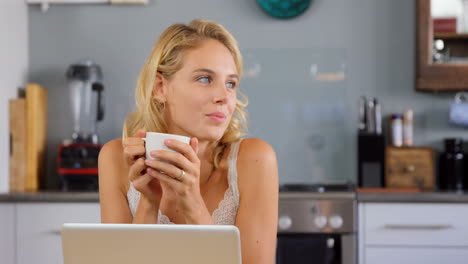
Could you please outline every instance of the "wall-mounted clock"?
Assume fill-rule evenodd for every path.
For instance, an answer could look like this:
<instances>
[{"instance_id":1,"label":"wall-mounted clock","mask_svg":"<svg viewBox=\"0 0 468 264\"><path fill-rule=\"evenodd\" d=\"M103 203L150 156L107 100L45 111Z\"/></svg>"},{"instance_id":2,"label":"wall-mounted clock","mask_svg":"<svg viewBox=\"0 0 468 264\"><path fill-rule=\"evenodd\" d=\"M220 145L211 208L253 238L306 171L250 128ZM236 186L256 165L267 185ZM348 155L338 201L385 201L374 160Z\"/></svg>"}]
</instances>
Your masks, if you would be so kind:
<instances>
[{"instance_id":1,"label":"wall-mounted clock","mask_svg":"<svg viewBox=\"0 0 468 264\"><path fill-rule=\"evenodd\" d=\"M303 13L311 4L312 0L256 0L260 7L269 15L276 18L286 19L295 17Z\"/></svg>"}]
</instances>

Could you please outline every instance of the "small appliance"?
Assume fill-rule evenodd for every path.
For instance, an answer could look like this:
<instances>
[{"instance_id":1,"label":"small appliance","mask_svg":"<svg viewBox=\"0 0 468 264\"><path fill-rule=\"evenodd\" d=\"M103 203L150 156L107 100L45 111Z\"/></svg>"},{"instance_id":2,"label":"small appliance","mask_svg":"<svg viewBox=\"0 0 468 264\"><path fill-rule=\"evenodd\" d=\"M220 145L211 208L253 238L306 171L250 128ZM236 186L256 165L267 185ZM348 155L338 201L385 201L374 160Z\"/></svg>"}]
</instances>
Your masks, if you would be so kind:
<instances>
[{"instance_id":1,"label":"small appliance","mask_svg":"<svg viewBox=\"0 0 468 264\"><path fill-rule=\"evenodd\" d=\"M70 104L72 112L74 129L71 139L65 139L59 148L57 158L57 170L60 180L62 191L98 191L98 157L101 147L97 133L97 122L103 121L104 113L104 109L102 97L104 87L102 83L102 75L101 66L90 60L84 60L77 63L70 65L66 74L68 86L70 94Z\"/></svg>"}]
</instances>

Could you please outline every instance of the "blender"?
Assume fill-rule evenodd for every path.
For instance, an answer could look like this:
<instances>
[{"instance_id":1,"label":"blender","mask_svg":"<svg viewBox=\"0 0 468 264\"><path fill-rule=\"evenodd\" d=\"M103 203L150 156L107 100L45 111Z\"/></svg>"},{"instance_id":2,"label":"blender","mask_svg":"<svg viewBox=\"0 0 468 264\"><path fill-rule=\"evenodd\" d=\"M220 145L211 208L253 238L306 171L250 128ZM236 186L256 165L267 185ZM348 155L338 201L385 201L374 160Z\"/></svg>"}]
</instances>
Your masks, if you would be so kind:
<instances>
[{"instance_id":1,"label":"blender","mask_svg":"<svg viewBox=\"0 0 468 264\"><path fill-rule=\"evenodd\" d=\"M91 60L84 60L70 65L66 73L67 80L70 96L70 103L73 120L73 132L71 138L63 141L59 148L57 159L57 170L61 183L61 189L64 191L98 191L98 157L101 147L97 132L97 123L103 120L104 114L104 109L102 97L104 87L102 83L102 72L100 66Z\"/></svg>"}]
</instances>

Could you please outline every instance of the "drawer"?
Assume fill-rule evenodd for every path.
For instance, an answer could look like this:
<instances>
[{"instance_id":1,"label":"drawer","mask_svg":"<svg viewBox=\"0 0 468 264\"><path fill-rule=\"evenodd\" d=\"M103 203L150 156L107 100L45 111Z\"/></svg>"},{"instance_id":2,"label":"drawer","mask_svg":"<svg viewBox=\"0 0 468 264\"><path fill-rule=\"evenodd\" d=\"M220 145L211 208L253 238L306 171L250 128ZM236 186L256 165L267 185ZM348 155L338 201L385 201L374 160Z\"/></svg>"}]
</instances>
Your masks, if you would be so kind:
<instances>
[{"instance_id":1,"label":"drawer","mask_svg":"<svg viewBox=\"0 0 468 264\"><path fill-rule=\"evenodd\" d=\"M18 203L17 208L17 264L28 264L32 263L43 264L59 264L63 263L63 259L61 241L60 230L63 223L71 222L86 223L100 223L100 208L98 203Z\"/></svg>"},{"instance_id":2,"label":"drawer","mask_svg":"<svg viewBox=\"0 0 468 264\"><path fill-rule=\"evenodd\" d=\"M363 222L364 232L363 236L365 245L382 245L421 246L425 245L430 246L468 246L468 204L446 204L424 203L366 203L363 207Z\"/></svg>"},{"instance_id":3,"label":"drawer","mask_svg":"<svg viewBox=\"0 0 468 264\"><path fill-rule=\"evenodd\" d=\"M15 247L14 249L15 233L16 228L15 225L15 205L12 203L0 203L0 259L1 257L0 263L5 264L15 264Z\"/></svg>"},{"instance_id":4,"label":"drawer","mask_svg":"<svg viewBox=\"0 0 468 264\"><path fill-rule=\"evenodd\" d=\"M386 248L380 248L370 247L365 250L366 254L364 264L396 264L394 263L403 264L466 264L468 257L468 248Z\"/></svg>"}]
</instances>

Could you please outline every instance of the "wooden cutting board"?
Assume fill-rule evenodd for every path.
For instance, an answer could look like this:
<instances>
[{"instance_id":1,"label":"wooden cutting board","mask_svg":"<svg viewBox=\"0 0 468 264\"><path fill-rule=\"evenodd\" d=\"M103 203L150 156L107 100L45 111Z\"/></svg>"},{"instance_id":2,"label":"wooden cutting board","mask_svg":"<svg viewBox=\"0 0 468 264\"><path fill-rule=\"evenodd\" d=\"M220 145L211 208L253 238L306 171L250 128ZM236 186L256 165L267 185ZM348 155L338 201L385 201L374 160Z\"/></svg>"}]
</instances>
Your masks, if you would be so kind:
<instances>
[{"instance_id":1,"label":"wooden cutting board","mask_svg":"<svg viewBox=\"0 0 468 264\"><path fill-rule=\"evenodd\" d=\"M24 192L26 189L26 139L26 99L22 98L14 99L9 100L9 121L10 143L10 158L9 162L10 170L10 191L15 192Z\"/></svg>"},{"instance_id":2,"label":"wooden cutting board","mask_svg":"<svg viewBox=\"0 0 468 264\"><path fill-rule=\"evenodd\" d=\"M26 87L26 154L26 178L25 187L26 191L38 191L45 176L47 125L47 92L45 88L37 84L28 84Z\"/></svg>"}]
</instances>

